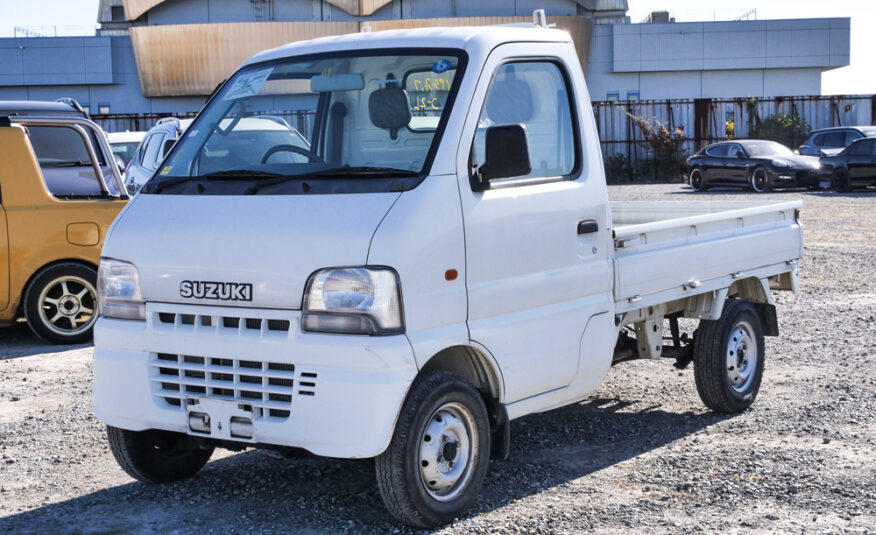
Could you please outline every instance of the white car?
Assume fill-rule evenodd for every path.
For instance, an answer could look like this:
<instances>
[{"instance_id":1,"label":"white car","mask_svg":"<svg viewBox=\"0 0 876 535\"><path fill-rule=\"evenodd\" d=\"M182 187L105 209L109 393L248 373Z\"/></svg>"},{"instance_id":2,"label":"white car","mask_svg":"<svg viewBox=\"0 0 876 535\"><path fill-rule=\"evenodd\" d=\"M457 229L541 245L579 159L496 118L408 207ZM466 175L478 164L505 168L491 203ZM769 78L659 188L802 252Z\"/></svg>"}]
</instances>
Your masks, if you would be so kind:
<instances>
[{"instance_id":1,"label":"white car","mask_svg":"<svg viewBox=\"0 0 876 535\"><path fill-rule=\"evenodd\" d=\"M217 448L263 447L301 449L332 458L375 458L377 488L392 516L412 526L432 527L463 515L476 499L492 457L507 456L513 419L580 401L594 392L612 365L630 359L670 358L679 368L692 364L699 396L712 410L734 413L747 409L758 395L765 358L764 336L779 335L772 291L797 289L796 266L802 253L801 202L725 202L609 203L598 136L579 58L568 33L541 27L434 28L354 34L294 43L255 55L230 77L163 160L157 173L116 219L103 248L99 279L100 317L95 328L93 407L107 427L110 448L123 469L140 481L167 482L194 475ZM290 109L309 109L301 145L287 128L264 127L264 116L287 116ZM679 318L699 320L699 329L681 334Z\"/></svg>"},{"instance_id":2,"label":"white car","mask_svg":"<svg viewBox=\"0 0 876 535\"><path fill-rule=\"evenodd\" d=\"M141 142L144 138L146 133L139 131L125 131L123 132L111 132L106 134L109 143L112 150L113 154L121 159L124 166L128 165Z\"/></svg>"}]
</instances>

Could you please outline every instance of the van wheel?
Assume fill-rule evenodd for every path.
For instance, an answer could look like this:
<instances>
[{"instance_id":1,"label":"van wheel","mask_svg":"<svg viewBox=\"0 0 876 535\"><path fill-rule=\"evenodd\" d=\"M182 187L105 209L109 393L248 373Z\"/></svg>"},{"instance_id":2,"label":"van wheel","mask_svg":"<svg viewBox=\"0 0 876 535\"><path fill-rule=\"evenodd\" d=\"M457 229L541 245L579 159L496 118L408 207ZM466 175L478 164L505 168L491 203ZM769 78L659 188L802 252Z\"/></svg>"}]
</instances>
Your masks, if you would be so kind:
<instances>
[{"instance_id":1,"label":"van wheel","mask_svg":"<svg viewBox=\"0 0 876 535\"><path fill-rule=\"evenodd\" d=\"M762 322L755 309L750 303L736 299L727 299L719 320L701 320L694 341L694 372L697 390L704 404L714 411L726 413L739 413L748 408L756 397L761 383L764 364L764 340Z\"/></svg>"},{"instance_id":2,"label":"van wheel","mask_svg":"<svg viewBox=\"0 0 876 535\"><path fill-rule=\"evenodd\" d=\"M750 179L750 185L753 190L758 193L768 192L771 188L766 170L762 168L756 168L752 173Z\"/></svg>"},{"instance_id":3,"label":"van wheel","mask_svg":"<svg viewBox=\"0 0 876 535\"><path fill-rule=\"evenodd\" d=\"M843 168L834 170L831 180L831 189L839 193L846 193L851 191L851 184L849 172Z\"/></svg>"},{"instance_id":4,"label":"van wheel","mask_svg":"<svg viewBox=\"0 0 876 535\"><path fill-rule=\"evenodd\" d=\"M164 483L191 477L203 467L212 455L214 448L202 449L192 445L187 435L168 431L150 430L136 432L107 426L107 434L110 448L118 464L128 474L139 481L153 483Z\"/></svg>"},{"instance_id":5,"label":"van wheel","mask_svg":"<svg viewBox=\"0 0 876 535\"><path fill-rule=\"evenodd\" d=\"M86 266L75 263L66 262L49 266L37 274L28 286L24 299L24 312L30 329L38 336L48 342L58 344L74 344L86 342L91 339L93 326L97 318L96 279L96 271Z\"/></svg>"},{"instance_id":6,"label":"van wheel","mask_svg":"<svg viewBox=\"0 0 876 535\"><path fill-rule=\"evenodd\" d=\"M699 192L707 190L708 186L706 185L703 173L701 169L696 168L691 171L689 180L691 188L694 192Z\"/></svg>"},{"instance_id":7,"label":"van wheel","mask_svg":"<svg viewBox=\"0 0 876 535\"><path fill-rule=\"evenodd\" d=\"M416 379L403 405L390 445L384 453L377 457L375 465L378 487L385 506L397 520L413 527L430 528L443 524L463 515L476 500L488 469L490 446L490 429L487 411L480 393L460 375L444 371L426 372Z\"/></svg>"}]
</instances>

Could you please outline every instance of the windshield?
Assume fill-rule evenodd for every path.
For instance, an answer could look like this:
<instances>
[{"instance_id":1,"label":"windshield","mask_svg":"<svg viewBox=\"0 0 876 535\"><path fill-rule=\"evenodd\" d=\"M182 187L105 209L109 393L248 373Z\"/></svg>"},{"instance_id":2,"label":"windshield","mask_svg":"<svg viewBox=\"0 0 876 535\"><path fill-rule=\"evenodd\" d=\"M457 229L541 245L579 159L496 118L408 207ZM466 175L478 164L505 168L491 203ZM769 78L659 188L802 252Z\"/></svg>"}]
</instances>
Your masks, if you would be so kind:
<instances>
[{"instance_id":1,"label":"windshield","mask_svg":"<svg viewBox=\"0 0 876 535\"><path fill-rule=\"evenodd\" d=\"M142 193L244 194L265 193L274 194L336 192L348 191L339 181L348 183L350 191L394 191L413 187L428 170L464 67L464 52L457 50L412 49L408 51L356 51L320 56L294 57L246 67L232 76L191 125Z\"/></svg>"},{"instance_id":2,"label":"windshield","mask_svg":"<svg viewBox=\"0 0 876 535\"><path fill-rule=\"evenodd\" d=\"M794 153L787 147L777 142L767 141L748 141L743 144L744 147L749 156L755 157L774 156L794 156Z\"/></svg>"},{"instance_id":3,"label":"windshield","mask_svg":"<svg viewBox=\"0 0 876 535\"><path fill-rule=\"evenodd\" d=\"M130 161L139 145L139 142L117 142L110 144L113 154L122 158L125 165Z\"/></svg>"}]
</instances>

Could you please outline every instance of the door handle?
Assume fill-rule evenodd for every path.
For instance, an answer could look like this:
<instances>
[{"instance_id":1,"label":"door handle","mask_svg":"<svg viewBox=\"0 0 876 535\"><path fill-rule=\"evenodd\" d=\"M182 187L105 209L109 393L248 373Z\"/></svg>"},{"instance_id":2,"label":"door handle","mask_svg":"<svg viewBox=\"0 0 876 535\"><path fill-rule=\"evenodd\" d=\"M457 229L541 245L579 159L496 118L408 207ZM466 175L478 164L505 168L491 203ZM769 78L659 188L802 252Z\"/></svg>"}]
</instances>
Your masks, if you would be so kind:
<instances>
[{"instance_id":1,"label":"door handle","mask_svg":"<svg viewBox=\"0 0 876 535\"><path fill-rule=\"evenodd\" d=\"M577 230L578 235L588 234L597 232L599 229L597 221L593 220L585 220L578 223Z\"/></svg>"}]
</instances>

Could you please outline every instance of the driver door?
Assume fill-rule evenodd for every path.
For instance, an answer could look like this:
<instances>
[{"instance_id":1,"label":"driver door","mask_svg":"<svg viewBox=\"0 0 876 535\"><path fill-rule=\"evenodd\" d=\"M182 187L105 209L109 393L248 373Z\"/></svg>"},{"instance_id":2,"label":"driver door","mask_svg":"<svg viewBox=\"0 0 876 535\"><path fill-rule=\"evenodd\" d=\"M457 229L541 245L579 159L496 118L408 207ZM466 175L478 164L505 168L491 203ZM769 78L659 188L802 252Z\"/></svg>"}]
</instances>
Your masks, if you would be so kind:
<instances>
[{"instance_id":1,"label":"driver door","mask_svg":"<svg viewBox=\"0 0 876 535\"><path fill-rule=\"evenodd\" d=\"M508 44L495 49L486 62L463 131L457 162L464 225L470 338L488 350L500 365L505 386L506 404L604 374L611 356L596 337L606 335L601 329L585 329L593 316L608 318L611 307L611 245L606 191L598 151L588 151L582 136L593 136L589 146L597 145L592 119L581 115L581 108L589 113L585 97L577 101L574 95L587 93L575 57L564 44ZM484 134L489 125L521 124L526 132L532 171L528 176L495 180L485 192L471 184L470 163L484 164Z\"/></svg>"},{"instance_id":2,"label":"driver door","mask_svg":"<svg viewBox=\"0 0 876 535\"><path fill-rule=\"evenodd\" d=\"M0 311L5 310L8 305L9 299L9 280L10 276L9 267L9 246L7 226L6 213L2 205L0 205Z\"/></svg>"}]
</instances>

